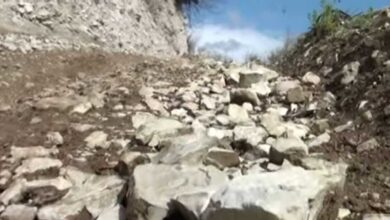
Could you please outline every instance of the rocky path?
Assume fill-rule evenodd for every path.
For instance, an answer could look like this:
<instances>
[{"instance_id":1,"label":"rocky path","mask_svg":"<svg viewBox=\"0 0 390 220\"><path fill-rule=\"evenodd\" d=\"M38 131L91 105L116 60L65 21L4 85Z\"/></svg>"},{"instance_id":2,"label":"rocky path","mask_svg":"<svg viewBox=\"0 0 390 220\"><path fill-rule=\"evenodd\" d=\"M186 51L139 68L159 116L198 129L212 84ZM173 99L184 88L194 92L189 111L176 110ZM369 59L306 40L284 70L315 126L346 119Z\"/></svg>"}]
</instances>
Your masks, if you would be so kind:
<instances>
[{"instance_id":1,"label":"rocky path","mask_svg":"<svg viewBox=\"0 0 390 220\"><path fill-rule=\"evenodd\" d=\"M348 161L333 157L325 149L333 143L338 134L351 130L354 123L340 124L330 123L329 118L335 115L333 94L316 90L322 80L313 73L294 79L258 65L226 66L210 60L196 61L164 61L118 54L57 52L35 53L28 56L12 52L3 52L0 79L0 219L17 220L93 220L140 219L151 220L168 220L305 219L389 219L389 215L355 211L348 194ZM367 199L385 214L390 204L385 190L382 194L367 192ZM356 146L357 152L368 152L378 147L375 138L367 137Z\"/></svg>"}]
</instances>

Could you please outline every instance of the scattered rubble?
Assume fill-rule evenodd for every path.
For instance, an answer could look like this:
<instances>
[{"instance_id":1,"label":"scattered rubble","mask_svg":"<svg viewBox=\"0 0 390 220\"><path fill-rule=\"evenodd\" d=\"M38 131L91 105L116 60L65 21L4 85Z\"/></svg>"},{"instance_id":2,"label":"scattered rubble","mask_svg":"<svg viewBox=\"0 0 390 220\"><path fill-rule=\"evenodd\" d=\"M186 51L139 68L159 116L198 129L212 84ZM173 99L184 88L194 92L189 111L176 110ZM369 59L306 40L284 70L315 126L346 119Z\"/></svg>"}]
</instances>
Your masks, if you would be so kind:
<instances>
[{"instance_id":1,"label":"scattered rubble","mask_svg":"<svg viewBox=\"0 0 390 220\"><path fill-rule=\"evenodd\" d=\"M315 85L316 85L320 84L321 80L321 78L317 75L312 72L307 72L303 77L303 79L302 77L303 82L308 83Z\"/></svg>"},{"instance_id":2,"label":"scattered rubble","mask_svg":"<svg viewBox=\"0 0 390 220\"><path fill-rule=\"evenodd\" d=\"M109 142L107 141L108 135L102 131L96 131L92 133L85 139L86 145L87 147L92 148L100 147L105 148L109 147Z\"/></svg>"},{"instance_id":3,"label":"scattered rubble","mask_svg":"<svg viewBox=\"0 0 390 220\"><path fill-rule=\"evenodd\" d=\"M14 220L22 220L20 219L27 220L34 220L38 209L35 207L30 207L23 205L10 205L12 206L8 206L5 210L0 216L1 219Z\"/></svg>"},{"instance_id":4,"label":"scattered rubble","mask_svg":"<svg viewBox=\"0 0 390 220\"><path fill-rule=\"evenodd\" d=\"M329 173L324 173L320 171L306 171L301 168L291 168L271 173L262 173L244 176L236 178L230 182L227 186L223 187L212 196L210 205L205 212L207 216L205 219L215 219L230 218L227 216L237 216L241 219L273 218L278 219L316 219L320 213L327 213L334 216L334 220L338 213L328 213L335 209L338 210L337 204L323 206L324 198L331 196L337 197L337 190L343 188L344 174L345 170L336 168L332 171L324 171ZM214 204L220 204L220 206L214 206Z\"/></svg>"},{"instance_id":5,"label":"scattered rubble","mask_svg":"<svg viewBox=\"0 0 390 220\"><path fill-rule=\"evenodd\" d=\"M47 138L48 142L56 146L58 145L62 145L64 142L64 140L62 136L59 132L50 132L47 134Z\"/></svg>"},{"instance_id":6,"label":"scattered rubble","mask_svg":"<svg viewBox=\"0 0 390 220\"><path fill-rule=\"evenodd\" d=\"M389 147L390 133L389 102L390 74L389 63L390 55L383 45L388 45L390 17L388 8L364 12L345 18L332 32L318 34L314 28L300 37L290 49L285 51L273 60L271 66L285 75L286 78L294 78L302 79L304 91L311 90L314 100L318 100L313 116L319 119L311 126L317 137L327 132L331 138L324 143L316 142L321 146L309 149L335 160L342 158L354 168L348 169L348 177L346 183L346 196L343 206L351 212L345 219L380 219L381 214L367 215L363 218L363 214L378 213L390 214L390 209L385 206L384 201L371 201L363 196L369 190L378 193L382 196L390 197L389 189L383 185L383 176L390 176L390 170L387 162L390 157ZM289 89L282 90L281 83L277 84L278 91L285 91L297 86L291 83L287 86L288 79L282 84ZM314 81L310 82L309 77L313 77ZM304 141L310 145L314 143Z\"/></svg>"},{"instance_id":7,"label":"scattered rubble","mask_svg":"<svg viewBox=\"0 0 390 220\"><path fill-rule=\"evenodd\" d=\"M240 160L238 154L235 152L231 150L227 150L218 148L213 148L208 151L205 162L208 164L211 164L221 169L225 169L224 168L237 166L240 164Z\"/></svg>"}]
</instances>

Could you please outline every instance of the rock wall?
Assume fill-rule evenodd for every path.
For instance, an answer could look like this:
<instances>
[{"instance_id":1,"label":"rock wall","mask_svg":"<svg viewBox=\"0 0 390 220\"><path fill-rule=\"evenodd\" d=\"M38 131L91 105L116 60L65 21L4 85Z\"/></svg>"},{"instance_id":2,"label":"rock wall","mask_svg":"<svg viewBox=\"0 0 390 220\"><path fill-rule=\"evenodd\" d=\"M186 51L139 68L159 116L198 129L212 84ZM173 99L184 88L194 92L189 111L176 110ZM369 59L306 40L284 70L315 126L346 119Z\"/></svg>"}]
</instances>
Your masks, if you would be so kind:
<instances>
[{"instance_id":1,"label":"rock wall","mask_svg":"<svg viewBox=\"0 0 390 220\"><path fill-rule=\"evenodd\" d=\"M45 48L41 45L49 42L58 47L75 47L92 46L99 47L113 51L126 51L139 54L172 56L184 54L187 50L185 20L180 10L176 9L175 0L86 0L82 1L76 0L63 0L59 1L53 0L0 0L0 45L9 49L18 49L24 41L33 45L23 46L25 50Z\"/></svg>"}]
</instances>

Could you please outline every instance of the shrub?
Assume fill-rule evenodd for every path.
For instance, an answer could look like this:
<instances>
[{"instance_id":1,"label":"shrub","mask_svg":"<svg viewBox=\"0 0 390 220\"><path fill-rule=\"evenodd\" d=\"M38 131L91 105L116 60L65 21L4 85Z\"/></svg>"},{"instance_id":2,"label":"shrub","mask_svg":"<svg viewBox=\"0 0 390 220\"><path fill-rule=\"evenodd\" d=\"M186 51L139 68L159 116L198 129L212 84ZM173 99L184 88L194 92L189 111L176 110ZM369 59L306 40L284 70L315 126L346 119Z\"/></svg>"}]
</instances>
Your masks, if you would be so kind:
<instances>
[{"instance_id":1,"label":"shrub","mask_svg":"<svg viewBox=\"0 0 390 220\"><path fill-rule=\"evenodd\" d=\"M193 10L197 10L202 7L204 7L208 4L209 0L175 0L176 7L184 12L188 12Z\"/></svg>"},{"instance_id":2,"label":"shrub","mask_svg":"<svg viewBox=\"0 0 390 220\"><path fill-rule=\"evenodd\" d=\"M335 5L328 0L321 0L321 11L314 10L313 12L309 14L309 19L311 23L311 27L314 32L315 36L322 36L326 35L330 33L334 33L342 24L345 17L348 17L348 15L335 7Z\"/></svg>"},{"instance_id":3,"label":"shrub","mask_svg":"<svg viewBox=\"0 0 390 220\"><path fill-rule=\"evenodd\" d=\"M349 27L354 28L367 28L372 24L372 20L375 14L375 13L373 8L371 8L365 13L359 14L351 18L350 22L348 24Z\"/></svg>"},{"instance_id":4,"label":"shrub","mask_svg":"<svg viewBox=\"0 0 390 220\"><path fill-rule=\"evenodd\" d=\"M188 6L198 5L199 4L199 0L175 0L176 5L180 8L182 8Z\"/></svg>"},{"instance_id":5,"label":"shrub","mask_svg":"<svg viewBox=\"0 0 390 220\"><path fill-rule=\"evenodd\" d=\"M266 60L268 64L272 65L276 65L280 62L284 62L284 59L289 55L290 51L293 51L297 44L299 36L293 36L287 32L284 42L282 46L282 47L276 49L271 52L268 56Z\"/></svg>"}]
</instances>

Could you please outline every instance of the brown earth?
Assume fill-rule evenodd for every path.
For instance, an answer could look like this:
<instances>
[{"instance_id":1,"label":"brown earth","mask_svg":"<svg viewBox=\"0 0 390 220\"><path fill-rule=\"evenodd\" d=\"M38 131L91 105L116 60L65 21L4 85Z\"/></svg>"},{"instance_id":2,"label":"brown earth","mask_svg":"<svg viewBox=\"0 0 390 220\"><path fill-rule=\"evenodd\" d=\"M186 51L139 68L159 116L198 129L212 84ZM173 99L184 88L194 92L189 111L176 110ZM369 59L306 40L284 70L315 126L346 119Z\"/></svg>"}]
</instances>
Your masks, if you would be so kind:
<instances>
[{"instance_id":1,"label":"brown earth","mask_svg":"<svg viewBox=\"0 0 390 220\"><path fill-rule=\"evenodd\" d=\"M138 90L143 85L159 81L177 85L184 84L197 75L197 72L190 67L183 67L186 61L182 60L175 60L165 61L152 58L121 54L110 54L99 51L82 52L78 51L67 51L37 52L26 54L16 52L2 51L0 55L0 106L11 106L9 111L0 111L0 155L5 158L9 155L11 146L25 147L34 146L51 147L46 138L47 133L51 131L60 132L64 139L64 144L59 147L60 152L57 157L66 164L71 164L83 170L99 173L111 172L113 167L119 156L113 147L108 151L101 149L94 154L87 157L87 163L73 159L80 156L79 149L85 145L84 139L92 132L78 132L71 128L72 123L90 124L107 133L110 138L128 138L132 136L131 113L122 118L112 116L116 113L112 106L119 104L126 106L135 106L141 102ZM103 108L91 110L88 115L73 115L66 111L56 109L40 110L33 107L33 102L45 96L45 90L51 95L60 94L64 88L75 90L82 96L89 89L97 86L106 96L106 103ZM0 170L13 165L0 160ZM41 118L41 122L36 124L30 122L35 117ZM115 91L121 87L127 88L128 92ZM106 118L103 122L95 117ZM77 88L78 84L82 85Z\"/></svg>"},{"instance_id":2,"label":"brown earth","mask_svg":"<svg viewBox=\"0 0 390 220\"><path fill-rule=\"evenodd\" d=\"M310 71L315 73L321 77L321 87L316 89L321 93L331 91L336 97L335 108L330 110L335 112L335 116L327 115L332 125L339 125L353 120L354 125L352 129L333 135L332 142L317 150L326 153L328 158L335 160L342 159L350 164L346 185L346 194L344 206L355 213L390 213L390 122L390 115L386 115L384 109L390 105L390 67L384 63L390 59L390 29L388 25L390 21L389 8L369 15L366 20L369 25L359 26L352 26L358 17L353 17L346 21L335 33L321 36L314 36L314 30L301 37L293 48L280 55L272 65L279 71L290 76L299 77ZM360 63L358 74L352 83L345 85L340 82L343 66L356 61ZM376 149L357 153L356 147L371 138L375 138L380 144ZM369 110L374 117L370 120L365 119L362 114ZM359 219L358 215L352 215L350 219ZM362 108L358 108L363 102L368 102Z\"/></svg>"}]
</instances>

